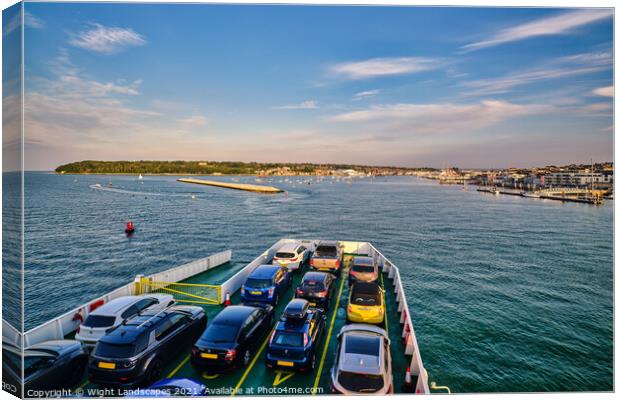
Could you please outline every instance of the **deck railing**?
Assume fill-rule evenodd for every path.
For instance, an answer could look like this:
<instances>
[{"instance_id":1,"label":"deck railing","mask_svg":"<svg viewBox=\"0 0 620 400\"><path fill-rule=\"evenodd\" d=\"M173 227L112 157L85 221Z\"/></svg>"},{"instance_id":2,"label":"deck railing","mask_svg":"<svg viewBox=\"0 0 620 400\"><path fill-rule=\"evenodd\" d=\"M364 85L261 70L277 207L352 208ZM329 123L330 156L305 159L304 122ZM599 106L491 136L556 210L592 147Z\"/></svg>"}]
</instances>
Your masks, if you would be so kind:
<instances>
[{"instance_id":1,"label":"deck railing","mask_svg":"<svg viewBox=\"0 0 620 400\"><path fill-rule=\"evenodd\" d=\"M24 333L23 342L25 347L48 340L62 339L74 331L93 309L93 305L98 305L106 303L111 300L119 297L132 295L139 293L136 282L132 282L114 290L87 303L73 309ZM172 282L177 282L195 275L230 261L232 254L231 250L227 250L213 255L146 277L154 281L159 281L166 280Z\"/></svg>"},{"instance_id":2,"label":"deck railing","mask_svg":"<svg viewBox=\"0 0 620 400\"><path fill-rule=\"evenodd\" d=\"M384 272L388 272L388 278L393 280L394 291L398 305L398 311L400 315L400 322L402 325L402 331L401 336L405 344L405 354L412 356L410 367L411 374L418 377L415 386L415 394L426 394L431 393L428 384L428 377L426 369L424 368L415 333L411 317L401 279L398 267L394 264L371 244L373 251L372 256L377 260L382 267Z\"/></svg>"}]
</instances>

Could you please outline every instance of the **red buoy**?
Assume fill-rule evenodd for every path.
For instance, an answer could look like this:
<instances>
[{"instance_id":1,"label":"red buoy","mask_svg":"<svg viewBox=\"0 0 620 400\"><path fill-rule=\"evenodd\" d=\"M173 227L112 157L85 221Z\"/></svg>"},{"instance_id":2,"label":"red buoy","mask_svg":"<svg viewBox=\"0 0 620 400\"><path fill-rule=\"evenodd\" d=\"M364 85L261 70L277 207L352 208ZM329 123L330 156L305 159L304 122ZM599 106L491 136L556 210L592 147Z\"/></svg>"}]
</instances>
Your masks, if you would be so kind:
<instances>
[{"instance_id":1,"label":"red buoy","mask_svg":"<svg viewBox=\"0 0 620 400\"><path fill-rule=\"evenodd\" d=\"M135 230L133 222L129 221L126 224L125 232L129 234L134 232Z\"/></svg>"}]
</instances>

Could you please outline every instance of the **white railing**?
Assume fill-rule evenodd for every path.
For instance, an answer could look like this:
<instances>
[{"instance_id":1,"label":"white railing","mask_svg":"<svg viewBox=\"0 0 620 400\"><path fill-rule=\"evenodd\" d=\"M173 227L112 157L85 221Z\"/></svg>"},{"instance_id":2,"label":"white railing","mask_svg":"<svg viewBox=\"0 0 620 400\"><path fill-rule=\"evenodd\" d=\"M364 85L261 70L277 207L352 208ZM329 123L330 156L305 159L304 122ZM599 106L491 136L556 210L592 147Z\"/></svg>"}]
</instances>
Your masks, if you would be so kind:
<instances>
[{"instance_id":1,"label":"white railing","mask_svg":"<svg viewBox=\"0 0 620 400\"><path fill-rule=\"evenodd\" d=\"M415 394L429 394L430 390L428 384L428 376L423 364L409 310L402 284L399 269L371 244L370 245L373 251L372 255L382 266L384 272L388 272L388 278L393 280L394 291L398 305L398 311L400 315L400 322L403 326L401 336L405 344L405 354L412 356L410 367L411 374L419 377L418 378L415 389Z\"/></svg>"},{"instance_id":2,"label":"white railing","mask_svg":"<svg viewBox=\"0 0 620 400\"><path fill-rule=\"evenodd\" d=\"M21 348L21 336L20 331L7 321L2 318L2 339L3 343L7 343L11 344L16 347Z\"/></svg>"},{"instance_id":3,"label":"white railing","mask_svg":"<svg viewBox=\"0 0 620 400\"><path fill-rule=\"evenodd\" d=\"M68 312L28 331L24 335L24 346L27 347L37 343L49 340L62 339L67 335L76 330L80 323L80 319L85 319L88 315L90 311L90 305L96 302L101 302L106 303L111 300L123 296L134 295L136 292L136 284L132 282L114 290L87 303L75 308ZM159 280L175 282L185 279L230 261L232 254L231 250L227 250L165 271L148 276L154 280Z\"/></svg>"}]
</instances>

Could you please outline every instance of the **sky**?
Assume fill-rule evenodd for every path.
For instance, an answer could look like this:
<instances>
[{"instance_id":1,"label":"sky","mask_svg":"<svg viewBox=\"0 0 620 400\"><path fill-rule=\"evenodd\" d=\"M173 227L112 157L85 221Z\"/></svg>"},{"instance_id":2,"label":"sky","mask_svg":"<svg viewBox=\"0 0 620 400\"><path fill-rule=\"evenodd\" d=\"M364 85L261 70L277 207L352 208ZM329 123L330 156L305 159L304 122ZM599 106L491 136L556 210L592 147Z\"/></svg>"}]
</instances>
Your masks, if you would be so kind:
<instances>
[{"instance_id":1,"label":"sky","mask_svg":"<svg viewBox=\"0 0 620 400\"><path fill-rule=\"evenodd\" d=\"M339 163L420 167L503 168L613 161L613 22L611 9L475 8L149 4L71 4L25 3L25 169L50 170L61 164L81 160L192 160ZM8 18L3 22L3 37L20 34Z\"/></svg>"}]
</instances>

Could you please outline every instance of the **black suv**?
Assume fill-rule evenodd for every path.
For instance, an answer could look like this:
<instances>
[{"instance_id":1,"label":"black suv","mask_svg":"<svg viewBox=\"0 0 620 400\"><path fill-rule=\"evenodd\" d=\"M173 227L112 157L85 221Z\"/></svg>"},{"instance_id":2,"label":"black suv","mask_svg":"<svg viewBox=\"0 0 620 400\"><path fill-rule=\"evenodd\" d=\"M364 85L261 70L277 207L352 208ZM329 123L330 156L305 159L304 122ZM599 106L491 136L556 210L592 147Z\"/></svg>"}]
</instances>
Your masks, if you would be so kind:
<instances>
[{"instance_id":1,"label":"black suv","mask_svg":"<svg viewBox=\"0 0 620 400\"><path fill-rule=\"evenodd\" d=\"M186 344L194 342L205 328L207 321L207 317L202 307L190 306L176 306L160 311L147 311L129 320L107 334L98 341L89 361L88 370L90 382L104 386L126 388L151 384L160 378L165 362L172 360Z\"/></svg>"}]
</instances>

